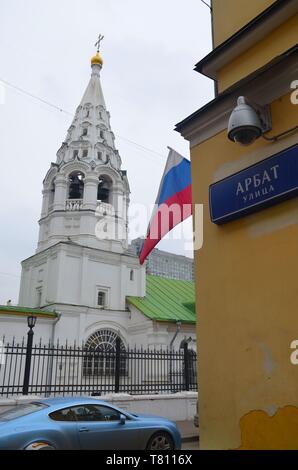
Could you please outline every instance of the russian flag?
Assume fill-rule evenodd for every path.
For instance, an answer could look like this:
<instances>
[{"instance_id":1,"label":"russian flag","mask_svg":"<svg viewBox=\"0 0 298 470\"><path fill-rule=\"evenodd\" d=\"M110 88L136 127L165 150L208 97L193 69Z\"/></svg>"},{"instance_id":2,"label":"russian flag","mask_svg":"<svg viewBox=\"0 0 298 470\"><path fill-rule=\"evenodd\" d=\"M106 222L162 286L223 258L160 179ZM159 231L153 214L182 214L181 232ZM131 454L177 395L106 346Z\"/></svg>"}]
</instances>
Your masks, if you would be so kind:
<instances>
[{"instance_id":1,"label":"russian flag","mask_svg":"<svg viewBox=\"0 0 298 470\"><path fill-rule=\"evenodd\" d=\"M154 209L143 245L139 255L141 265L153 249L164 236L178 224L184 220L192 214L191 179L190 162L174 150L169 147L169 153L166 165L159 189Z\"/></svg>"}]
</instances>

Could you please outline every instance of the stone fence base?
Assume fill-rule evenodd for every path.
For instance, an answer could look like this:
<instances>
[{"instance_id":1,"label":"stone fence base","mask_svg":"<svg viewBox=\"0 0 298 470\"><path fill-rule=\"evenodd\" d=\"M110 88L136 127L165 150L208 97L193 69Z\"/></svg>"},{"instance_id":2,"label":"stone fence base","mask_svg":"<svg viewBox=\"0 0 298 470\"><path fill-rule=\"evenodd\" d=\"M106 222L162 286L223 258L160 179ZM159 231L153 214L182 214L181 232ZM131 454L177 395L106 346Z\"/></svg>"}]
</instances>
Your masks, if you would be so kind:
<instances>
[{"instance_id":1,"label":"stone fence base","mask_svg":"<svg viewBox=\"0 0 298 470\"><path fill-rule=\"evenodd\" d=\"M113 394L105 395L98 397L91 397L104 400L121 408L125 411L146 414L158 415L176 421L193 420L194 416L196 412L197 392L181 392L173 394L145 395ZM37 400L42 397L34 396L20 396L12 398L0 398L0 412L6 409L11 408L18 404L33 400Z\"/></svg>"}]
</instances>

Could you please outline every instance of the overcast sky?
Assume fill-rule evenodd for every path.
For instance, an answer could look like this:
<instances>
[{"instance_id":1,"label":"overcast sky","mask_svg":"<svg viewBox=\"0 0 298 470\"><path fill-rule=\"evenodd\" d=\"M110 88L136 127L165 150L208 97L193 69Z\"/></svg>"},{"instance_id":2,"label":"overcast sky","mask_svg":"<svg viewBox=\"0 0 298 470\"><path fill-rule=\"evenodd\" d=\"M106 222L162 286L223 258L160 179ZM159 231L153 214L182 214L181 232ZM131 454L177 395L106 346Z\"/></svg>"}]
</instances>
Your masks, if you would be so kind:
<instances>
[{"instance_id":1,"label":"overcast sky","mask_svg":"<svg viewBox=\"0 0 298 470\"><path fill-rule=\"evenodd\" d=\"M111 114L111 125L116 137L116 144L129 178L132 202L150 204L154 203L166 159L168 144L189 159L188 143L173 129L175 124L213 98L213 85L210 80L193 71L194 64L211 50L210 10L199 0L47 0L0 0L0 78L46 100L71 113L78 106L90 76L90 58L95 52L94 44L99 33L105 36L101 49L104 62L101 79L107 107ZM0 305L11 299L17 303L20 277L20 262L33 254L36 248L38 233L37 221L40 216L42 181L64 138L72 117L38 101L8 86L0 84L0 107L1 208L0 253ZM186 252L183 240L165 240L159 244L159 248L191 256L191 251ZM126 141L123 137L155 152L150 152ZM186 223L186 234L190 233L191 220Z\"/></svg>"}]
</instances>

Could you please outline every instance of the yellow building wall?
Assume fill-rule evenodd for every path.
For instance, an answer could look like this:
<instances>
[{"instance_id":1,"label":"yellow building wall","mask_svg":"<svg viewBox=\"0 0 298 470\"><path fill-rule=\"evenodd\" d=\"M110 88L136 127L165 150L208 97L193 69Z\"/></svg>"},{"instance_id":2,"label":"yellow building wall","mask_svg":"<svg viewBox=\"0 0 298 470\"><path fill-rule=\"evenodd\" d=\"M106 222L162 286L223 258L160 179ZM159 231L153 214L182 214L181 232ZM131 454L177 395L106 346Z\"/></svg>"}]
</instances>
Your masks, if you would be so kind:
<instances>
[{"instance_id":1,"label":"yellow building wall","mask_svg":"<svg viewBox=\"0 0 298 470\"><path fill-rule=\"evenodd\" d=\"M191 149L191 163L193 186L193 202L197 204L204 203L204 241L202 249L195 252L195 269L197 293L196 301L198 318L197 328L199 367L199 391L200 443L202 449L298 449L298 367L290 363L290 342L298 337L298 197L241 219L219 226L210 222L208 198L209 184L225 176L226 168L239 170L239 166L246 167L298 142L298 134L273 144L260 139L249 147L242 147L229 141L224 131ZM286 95L272 104L273 134L279 133L297 124L298 107L290 103L290 96Z\"/></svg>"},{"instance_id":2,"label":"yellow building wall","mask_svg":"<svg viewBox=\"0 0 298 470\"><path fill-rule=\"evenodd\" d=\"M218 72L218 90L221 92L230 86L263 66L298 43L298 14L297 14L274 30L268 36L224 67Z\"/></svg>"},{"instance_id":3,"label":"yellow building wall","mask_svg":"<svg viewBox=\"0 0 298 470\"><path fill-rule=\"evenodd\" d=\"M216 47L235 33L263 11L276 1L274 0L212 0L214 36L214 47Z\"/></svg>"}]
</instances>

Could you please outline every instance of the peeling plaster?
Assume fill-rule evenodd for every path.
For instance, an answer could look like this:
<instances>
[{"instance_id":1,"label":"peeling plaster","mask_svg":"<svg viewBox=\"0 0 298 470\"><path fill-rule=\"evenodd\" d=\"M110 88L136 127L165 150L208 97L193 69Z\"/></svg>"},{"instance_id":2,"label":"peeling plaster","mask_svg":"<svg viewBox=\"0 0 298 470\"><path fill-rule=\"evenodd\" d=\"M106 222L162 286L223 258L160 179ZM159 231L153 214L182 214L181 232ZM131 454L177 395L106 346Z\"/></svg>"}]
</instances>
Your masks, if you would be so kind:
<instances>
[{"instance_id":1,"label":"peeling plaster","mask_svg":"<svg viewBox=\"0 0 298 470\"><path fill-rule=\"evenodd\" d=\"M266 407L264 411L270 416L274 416L274 415L277 411L277 406L272 404L267 407Z\"/></svg>"},{"instance_id":2,"label":"peeling plaster","mask_svg":"<svg viewBox=\"0 0 298 470\"><path fill-rule=\"evenodd\" d=\"M288 405L277 409L276 413L270 415L264 411L260 410L253 410L241 417L239 424L241 431L241 445L238 450L298 450L298 408L295 406Z\"/></svg>"},{"instance_id":3,"label":"peeling plaster","mask_svg":"<svg viewBox=\"0 0 298 470\"><path fill-rule=\"evenodd\" d=\"M263 365L266 375L272 376L273 373L275 368L276 368L276 364L272 356L272 354L269 348L263 343L259 343L259 346L262 351L264 356Z\"/></svg>"}]
</instances>

